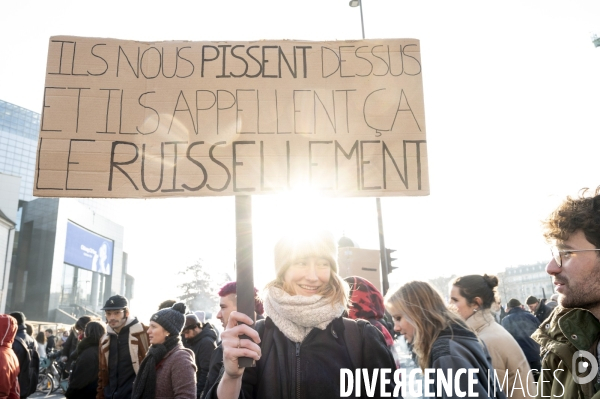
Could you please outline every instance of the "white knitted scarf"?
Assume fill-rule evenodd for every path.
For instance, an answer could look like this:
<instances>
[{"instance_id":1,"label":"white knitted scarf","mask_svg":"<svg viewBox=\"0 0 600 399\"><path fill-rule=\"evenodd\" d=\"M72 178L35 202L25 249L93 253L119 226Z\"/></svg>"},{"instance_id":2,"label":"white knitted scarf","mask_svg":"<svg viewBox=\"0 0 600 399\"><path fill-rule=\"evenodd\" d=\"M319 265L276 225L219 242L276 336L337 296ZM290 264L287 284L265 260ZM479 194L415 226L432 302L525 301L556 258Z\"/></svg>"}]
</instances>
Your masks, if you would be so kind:
<instances>
[{"instance_id":1,"label":"white knitted scarf","mask_svg":"<svg viewBox=\"0 0 600 399\"><path fill-rule=\"evenodd\" d=\"M265 312L284 335L294 342L302 342L309 333L314 327L324 330L330 322L336 318L341 316L346 307L342 303L336 304L331 304L329 300L324 298L320 295L305 296L299 295L290 295L282 289L271 286L266 291L263 299Z\"/></svg>"}]
</instances>

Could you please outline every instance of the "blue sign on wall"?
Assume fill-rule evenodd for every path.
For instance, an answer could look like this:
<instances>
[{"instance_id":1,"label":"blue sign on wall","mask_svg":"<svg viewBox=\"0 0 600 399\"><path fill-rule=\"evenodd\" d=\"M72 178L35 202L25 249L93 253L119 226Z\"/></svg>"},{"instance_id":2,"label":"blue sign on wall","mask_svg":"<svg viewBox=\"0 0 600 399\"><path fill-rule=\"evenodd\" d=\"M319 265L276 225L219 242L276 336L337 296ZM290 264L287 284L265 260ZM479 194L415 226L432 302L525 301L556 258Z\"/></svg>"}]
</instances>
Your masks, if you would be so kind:
<instances>
[{"instance_id":1,"label":"blue sign on wall","mask_svg":"<svg viewBox=\"0 0 600 399\"><path fill-rule=\"evenodd\" d=\"M112 273L113 249L114 245L113 241L96 234L71 222L68 221L65 251L64 262L71 265L107 275Z\"/></svg>"}]
</instances>

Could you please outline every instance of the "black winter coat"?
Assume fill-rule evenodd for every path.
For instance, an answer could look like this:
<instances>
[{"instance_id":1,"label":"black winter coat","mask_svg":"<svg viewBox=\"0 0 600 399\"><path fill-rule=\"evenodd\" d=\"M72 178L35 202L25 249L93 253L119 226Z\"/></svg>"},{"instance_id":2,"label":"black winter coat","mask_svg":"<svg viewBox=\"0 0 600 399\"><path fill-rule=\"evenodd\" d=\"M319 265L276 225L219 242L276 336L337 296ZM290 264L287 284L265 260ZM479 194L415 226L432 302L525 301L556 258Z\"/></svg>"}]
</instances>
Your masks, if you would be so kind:
<instances>
[{"instance_id":1,"label":"black winter coat","mask_svg":"<svg viewBox=\"0 0 600 399\"><path fill-rule=\"evenodd\" d=\"M65 394L66 398L73 399L95 399L98 380L99 364L99 357L98 342L94 342L88 338L84 338L79 344L77 348L77 358L70 376L68 389Z\"/></svg>"},{"instance_id":2,"label":"black winter coat","mask_svg":"<svg viewBox=\"0 0 600 399\"><path fill-rule=\"evenodd\" d=\"M77 347L79 343L79 339L77 334L73 328L72 328L68 338L62 347L62 351L61 355L68 358L66 359L65 366L66 371L71 370L73 363L77 357Z\"/></svg>"},{"instance_id":3,"label":"black winter coat","mask_svg":"<svg viewBox=\"0 0 600 399\"><path fill-rule=\"evenodd\" d=\"M395 371L395 363L392 355L386 345L383 335L377 328L366 322L359 324L360 338L359 347L349 347L345 339L345 326L341 317L335 319L323 330L314 328L301 343L294 343L282 333L269 317L264 320L264 330L261 336L262 355L256 367L244 369L240 398L268 398L289 399L340 398L340 369L355 369L349 351L360 351L358 358L362 359L362 364L355 366L368 369L371 376L373 369L385 368ZM386 388L386 392L393 392L394 386L392 377ZM216 398L216 383L206 397ZM377 383L374 398L380 398L380 387ZM362 397L367 397L363 384L361 391Z\"/></svg>"},{"instance_id":4,"label":"black winter coat","mask_svg":"<svg viewBox=\"0 0 600 399\"><path fill-rule=\"evenodd\" d=\"M191 339L186 340L186 347L190 349L194 352L197 369L196 375L197 385L197 398L199 398L206 384L212 354L216 347L217 334L212 325L208 323L205 323L200 333Z\"/></svg>"},{"instance_id":5,"label":"black winter coat","mask_svg":"<svg viewBox=\"0 0 600 399\"><path fill-rule=\"evenodd\" d=\"M447 328L442 331L432 345L429 362L429 367L444 374L446 378L455 376L457 371L463 369L477 369L476 382L473 386L473 390L478 398L489 398L506 399L506 395L502 392L497 383L494 391L494 381L488 381L489 372L492 362L483 342L478 339L474 332L455 323L451 328ZM459 379L459 385L453 385L449 392L441 388L441 395L435 397L445 398L463 397L458 390L467 393L469 385L465 373ZM431 376L434 382L433 387L427 390L437 393L437 376Z\"/></svg>"},{"instance_id":6,"label":"black winter coat","mask_svg":"<svg viewBox=\"0 0 600 399\"><path fill-rule=\"evenodd\" d=\"M17 326L17 332L15 336L15 340L13 343L12 348L19 361L20 369L18 380L19 381L21 398L25 398L34 393L29 391L31 386L27 383L30 383L29 378L29 370L22 365L27 363L29 355L29 350L21 345L16 339L17 337L23 339L28 348L32 348L37 351L36 341L26 333L26 326L22 324Z\"/></svg>"},{"instance_id":7,"label":"black winter coat","mask_svg":"<svg viewBox=\"0 0 600 399\"><path fill-rule=\"evenodd\" d=\"M47 342L46 349L47 353L51 351L56 349L56 336L52 335L49 337L47 337Z\"/></svg>"},{"instance_id":8,"label":"black winter coat","mask_svg":"<svg viewBox=\"0 0 600 399\"><path fill-rule=\"evenodd\" d=\"M220 374L221 369L223 365L223 349L220 341L216 348L213 352L211 356L208 375L203 394L202 395L202 399L208 397L208 392L215 382L219 380Z\"/></svg>"},{"instance_id":9,"label":"black winter coat","mask_svg":"<svg viewBox=\"0 0 600 399\"><path fill-rule=\"evenodd\" d=\"M549 317L553 310L544 303L540 302L535 312L535 317L539 320L539 324L538 325L542 323L543 321Z\"/></svg>"}]
</instances>

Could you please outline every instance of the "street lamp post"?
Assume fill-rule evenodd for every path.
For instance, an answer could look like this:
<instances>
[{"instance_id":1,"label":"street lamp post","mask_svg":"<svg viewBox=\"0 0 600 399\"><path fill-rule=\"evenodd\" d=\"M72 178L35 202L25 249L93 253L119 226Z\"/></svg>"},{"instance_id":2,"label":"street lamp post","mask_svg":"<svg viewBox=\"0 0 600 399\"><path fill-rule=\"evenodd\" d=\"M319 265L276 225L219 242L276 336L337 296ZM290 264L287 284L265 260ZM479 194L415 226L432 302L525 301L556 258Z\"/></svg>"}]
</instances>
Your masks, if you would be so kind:
<instances>
[{"instance_id":1,"label":"street lamp post","mask_svg":"<svg viewBox=\"0 0 600 399\"><path fill-rule=\"evenodd\" d=\"M349 6L351 7L355 7L359 6L360 10L361 19L362 37L364 39L365 39L364 24L363 17L362 4L362 0L352 0L349 2Z\"/></svg>"},{"instance_id":2,"label":"street lamp post","mask_svg":"<svg viewBox=\"0 0 600 399\"><path fill-rule=\"evenodd\" d=\"M385 295L389 288L388 274L392 271L392 267L388 262L387 250L385 246L382 217L380 197L376 197L376 204L377 209L380 251L381 273L383 294ZM360 10L361 18L362 38L365 39L364 22L362 8L362 0L352 0L348 3L350 7L355 7L359 6Z\"/></svg>"}]
</instances>

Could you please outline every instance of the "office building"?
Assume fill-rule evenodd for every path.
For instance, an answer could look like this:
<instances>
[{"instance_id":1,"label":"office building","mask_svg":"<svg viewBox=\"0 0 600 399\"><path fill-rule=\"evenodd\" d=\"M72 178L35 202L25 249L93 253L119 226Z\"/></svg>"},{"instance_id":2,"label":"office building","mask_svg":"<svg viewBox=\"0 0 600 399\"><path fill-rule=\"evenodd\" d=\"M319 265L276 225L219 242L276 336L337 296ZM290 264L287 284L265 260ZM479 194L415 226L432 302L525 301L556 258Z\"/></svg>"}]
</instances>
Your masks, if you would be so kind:
<instances>
[{"instance_id":1,"label":"office building","mask_svg":"<svg viewBox=\"0 0 600 399\"><path fill-rule=\"evenodd\" d=\"M123 250L124 227L111 220L104 200L84 200L65 198L36 198L32 196L35 173L35 161L40 122L39 114L0 100L0 249L0 256L0 271L4 277L0 284L2 295L0 312L19 310L24 312L31 320L70 323L83 314L97 313L105 300L116 293L132 296L133 278L127 274L127 257Z\"/></svg>"}]
</instances>

